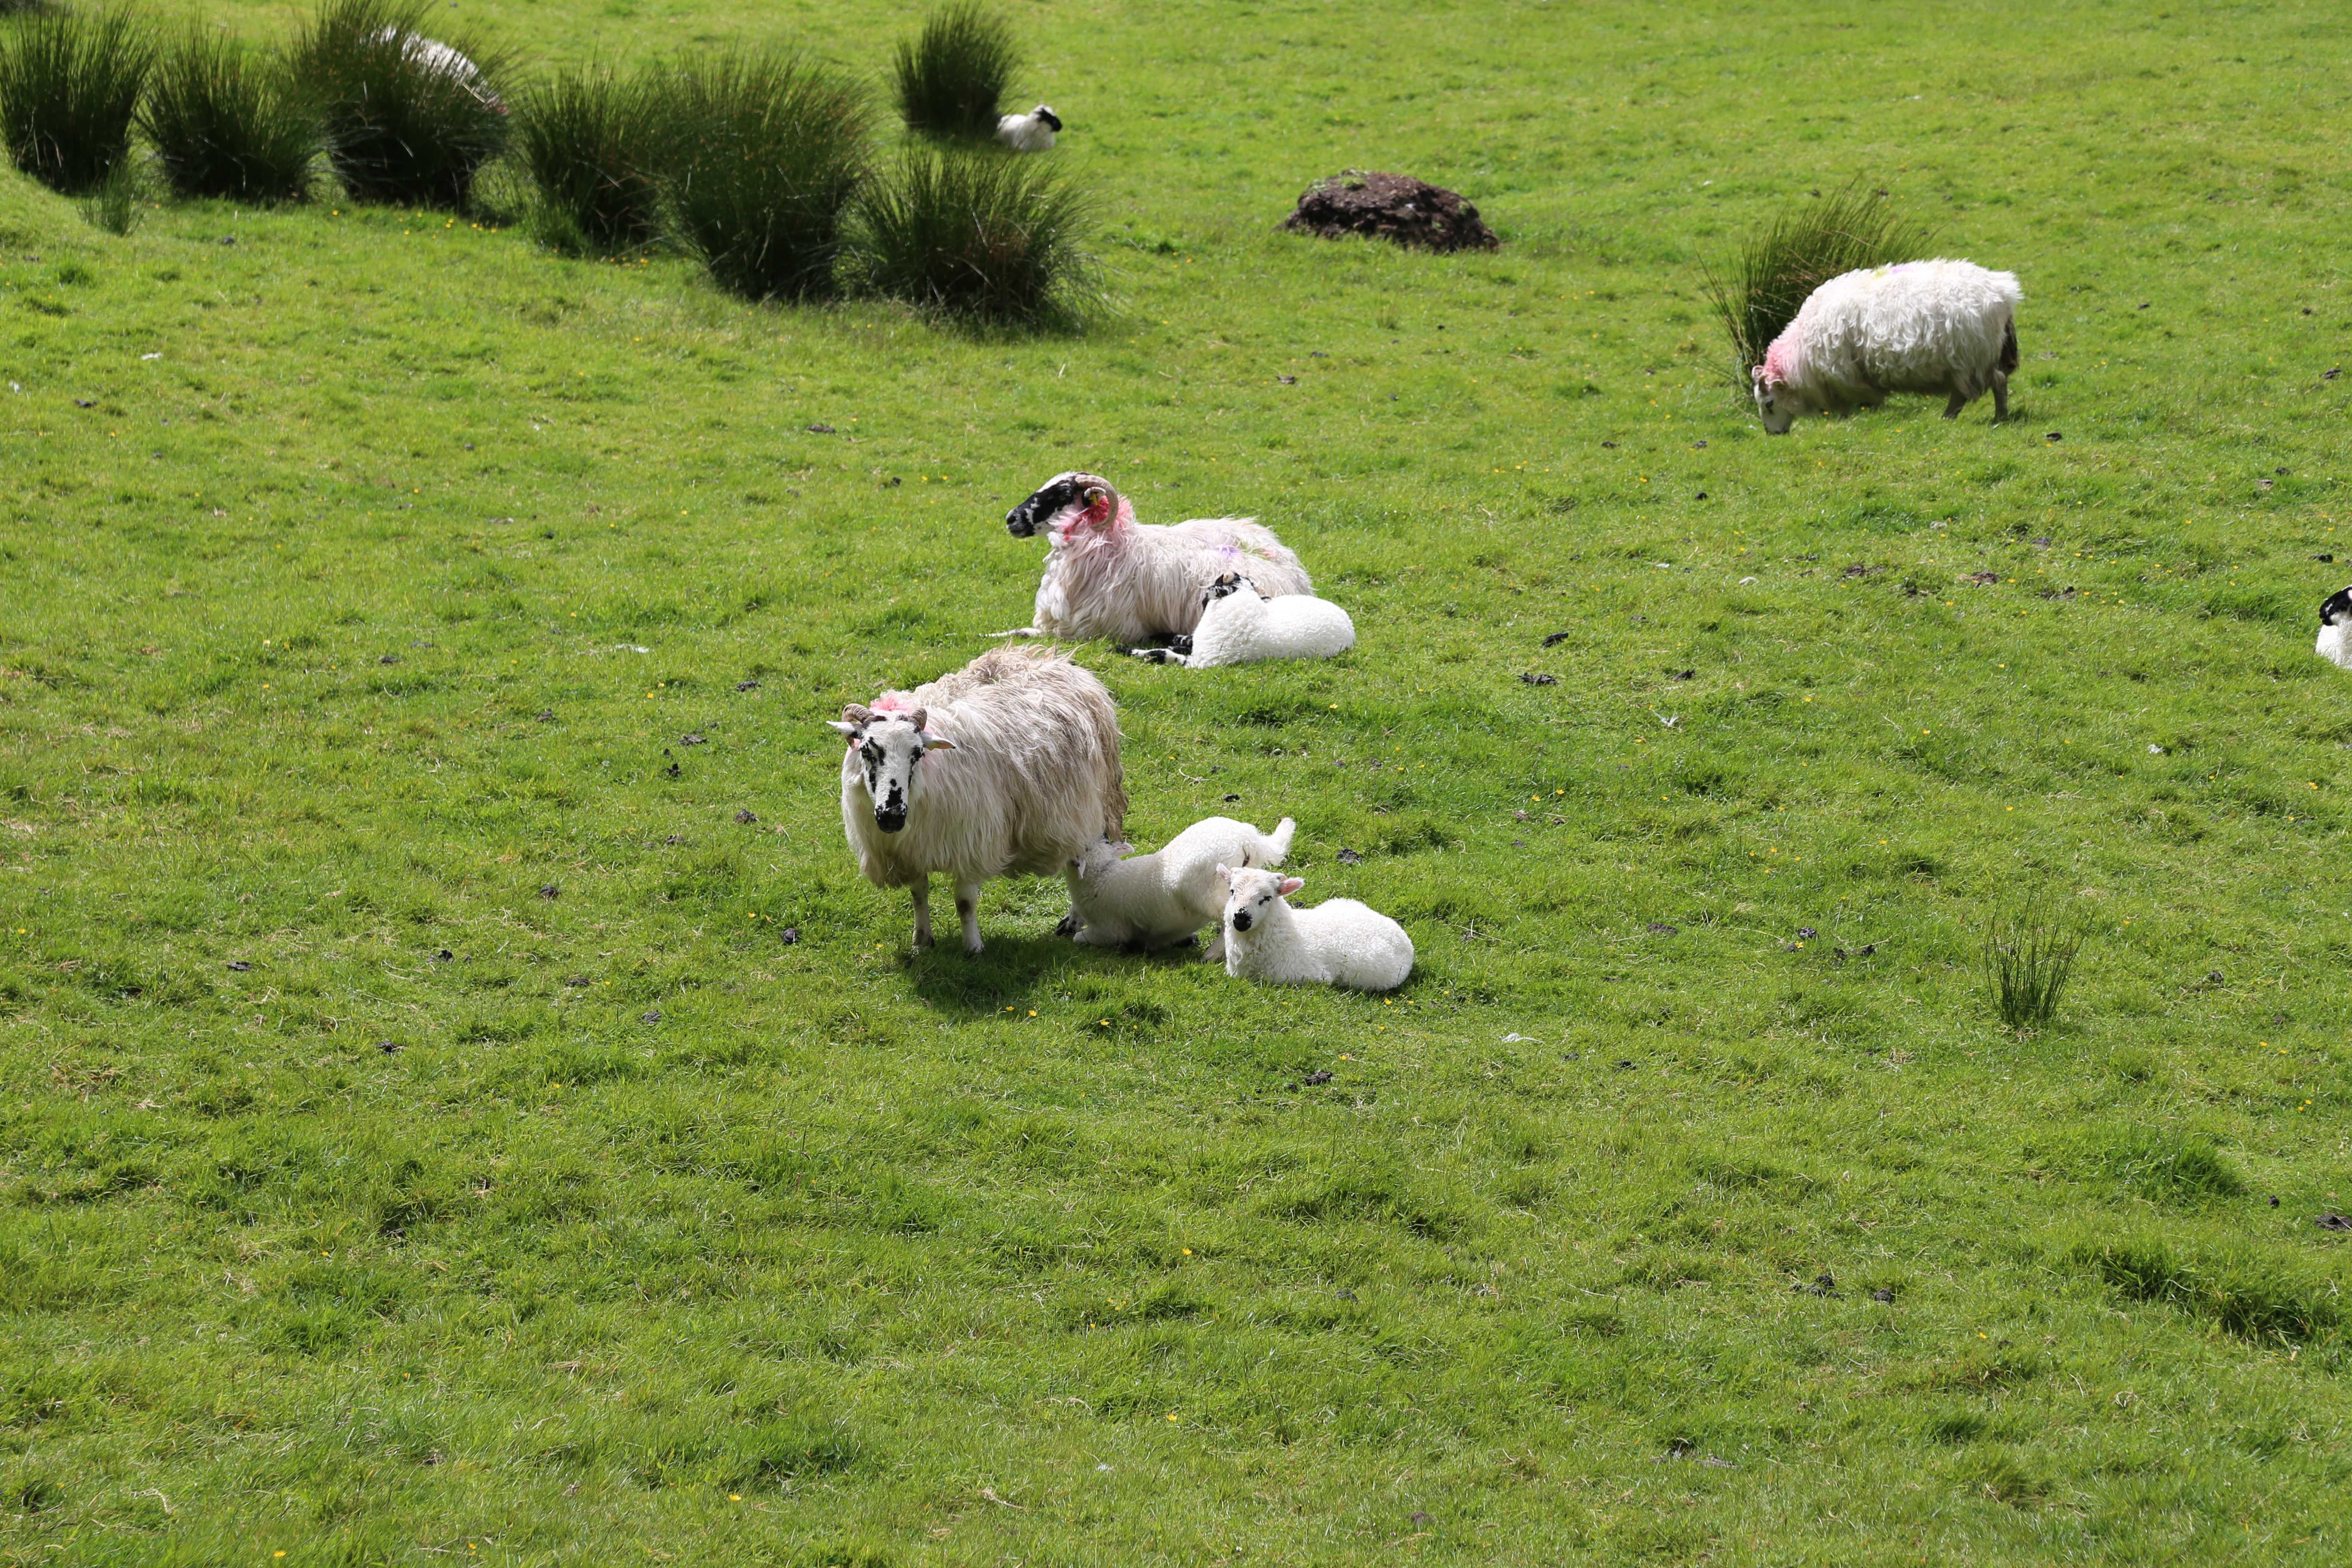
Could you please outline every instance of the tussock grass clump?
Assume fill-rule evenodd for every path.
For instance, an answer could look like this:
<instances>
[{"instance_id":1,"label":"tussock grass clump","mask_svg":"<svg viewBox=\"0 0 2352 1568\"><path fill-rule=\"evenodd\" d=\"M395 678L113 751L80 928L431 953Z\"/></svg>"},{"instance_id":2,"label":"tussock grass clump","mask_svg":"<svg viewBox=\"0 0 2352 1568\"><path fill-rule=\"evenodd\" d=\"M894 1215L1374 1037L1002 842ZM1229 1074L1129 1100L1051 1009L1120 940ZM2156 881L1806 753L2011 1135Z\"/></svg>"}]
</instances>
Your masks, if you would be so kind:
<instances>
[{"instance_id":1,"label":"tussock grass clump","mask_svg":"<svg viewBox=\"0 0 2352 1568\"><path fill-rule=\"evenodd\" d=\"M724 53L688 62L663 85L670 195L679 237L722 288L749 300L818 298L835 290L846 214L869 170L870 106L849 79L793 56Z\"/></svg>"},{"instance_id":2,"label":"tussock grass clump","mask_svg":"<svg viewBox=\"0 0 2352 1568\"><path fill-rule=\"evenodd\" d=\"M318 107L331 166L355 202L463 209L470 204L477 174L507 145L510 123L496 86L510 58L461 35L445 43L425 34L435 14L424 5L381 0L331 0L299 37L292 54L295 76Z\"/></svg>"},{"instance_id":3,"label":"tussock grass clump","mask_svg":"<svg viewBox=\"0 0 2352 1568\"><path fill-rule=\"evenodd\" d=\"M515 111L514 151L535 185L547 238L563 248L616 252L641 247L656 237L660 216L661 113L656 82L643 75L624 77L609 67L591 66L562 72L520 97Z\"/></svg>"},{"instance_id":4,"label":"tussock grass clump","mask_svg":"<svg viewBox=\"0 0 2352 1568\"><path fill-rule=\"evenodd\" d=\"M1762 362L1767 349L1795 317L1808 297L1825 281L1848 271L1916 258L1926 255L1934 237L1926 226L1899 218L1887 205L1885 191L1864 189L1859 177L1825 197L1815 197L1782 213L1751 238L1723 273L1709 265L1705 275L1713 302L1730 336L1735 357L1733 374L1744 391L1749 384L1749 369Z\"/></svg>"},{"instance_id":5,"label":"tussock grass clump","mask_svg":"<svg viewBox=\"0 0 2352 1568\"><path fill-rule=\"evenodd\" d=\"M214 29L195 26L162 53L140 113L140 124L157 149L164 178L174 195L187 198L215 197L265 202L300 200L309 194L313 162L322 146L317 117L283 58L243 47Z\"/></svg>"},{"instance_id":6,"label":"tussock grass clump","mask_svg":"<svg viewBox=\"0 0 2352 1568\"><path fill-rule=\"evenodd\" d=\"M988 323L1035 326L1075 318L1090 296L1093 265L1080 244L1089 226L1086 200L1045 163L988 153L914 151L888 175L871 184L860 202L859 280L876 291L937 313Z\"/></svg>"},{"instance_id":7,"label":"tussock grass clump","mask_svg":"<svg viewBox=\"0 0 2352 1568\"><path fill-rule=\"evenodd\" d=\"M0 46L0 136L18 169L63 195L96 193L127 163L132 121L157 53L149 25L130 11L37 14L21 22Z\"/></svg>"},{"instance_id":8,"label":"tussock grass clump","mask_svg":"<svg viewBox=\"0 0 2352 1568\"><path fill-rule=\"evenodd\" d=\"M1001 102L1017 66L1017 46L1011 24L1003 15L971 0L933 11L916 39L899 43L893 78L897 102L907 128L919 134L986 139L994 135Z\"/></svg>"},{"instance_id":9,"label":"tussock grass clump","mask_svg":"<svg viewBox=\"0 0 2352 1568\"><path fill-rule=\"evenodd\" d=\"M2302 1341L2329 1335L2341 1326L2341 1316L2330 1286L2251 1258L2193 1259L2179 1256L2161 1239L2145 1238L2077 1250L2077 1260L2089 1265L2110 1288L2131 1300L2158 1302L2212 1322L2231 1333L2252 1340Z\"/></svg>"},{"instance_id":10,"label":"tussock grass clump","mask_svg":"<svg viewBox=\"0 0 2352 1568\"><path fill-rule=\"evenodd\" d=\"M1983 959L1997 1014L2008 1027L2020 1031L2046 1026L2054 1016L2088 931L2080 921L2053 913L2037 899L2009 916L1996 918L1988 925Z\"/></svg>"}]
</instances>

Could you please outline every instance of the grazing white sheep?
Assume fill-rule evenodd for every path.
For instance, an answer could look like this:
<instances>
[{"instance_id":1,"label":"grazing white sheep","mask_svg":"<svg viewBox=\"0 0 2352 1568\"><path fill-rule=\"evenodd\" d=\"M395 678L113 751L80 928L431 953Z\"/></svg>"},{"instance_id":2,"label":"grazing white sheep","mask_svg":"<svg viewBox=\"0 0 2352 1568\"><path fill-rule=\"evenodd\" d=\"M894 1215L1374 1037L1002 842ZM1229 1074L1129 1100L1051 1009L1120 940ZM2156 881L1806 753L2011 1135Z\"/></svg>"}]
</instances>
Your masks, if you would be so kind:
<instances>
[{"instance_id":1,"label":"grazing white sheep","mask_svg":"<svg viewBox=\"0 0 2352 1568\"><path fill-rule=\"evenodd\" d=\"M879 888L908 887L915 910L915 947L930 947L929 877L942 872L952 879L966 951L982 951L976 910L982 883L1000 875L1052 875L1091 844L1118 834L1126 807L1116 710L1101 682L1056 649L1014 647L990 650L963 668L908 692L886 692L871 705L850 704L831 726L848 741L840 775L844 826L864 876Z\"/></svg>"},{"instance_id":2,"label":"grazing white sheep","mask_svg":"<svg viewBox=\"0 0 2352 1568\"><path fill-rule=\"evenodd\" d=\"M2319 608L2320 626L2315 651L2342 668L2352 668L2352 646L2347 646L2347 636L2352 636L2352 586L2347 586L2326 598Z\"/></svg>"},{"instance_id":3,"label":"grazing white sheep","mask_svg":"<svg viewBox=\"0 0 2352 1568\"><path fill-rule=\"evenodd\" d=\"M1224 953L1227 974L1284 984L1335 984L1368 991L1393 990L1409 977L1415 957L1412 941L1400 923L1351 899L1332 899L1309 909L1295 910L1285 900L1303 886L1303 880L1254 868L1220 867L1229 891L1224 911Z\"/></svg>"},{"instance_id":4,"label":"grazing white sheep","mask_svg":"<svg viewBox=\"0 0 2352 1568\"><path fill-rule=\"evenodd\" d=\"M1234 818L1212 817L1192 825L1155 853L1120 859L1133 846L1103 838L1074 858L1066 870L1074 913L1083 925L1074 935L1081 943L1145 952L1189 941L1201 927L1219 922L1227 888L1219 871L1225 865L1263 868L1279 866L1287 854L1297 825L1285 816L1270 836ZM1223 958L1222 931L1204 957Z\"/></svg>"},{"instance_id":5,"label":"grazing white sheep","mask_svg":"<svg viewBox=\"0 0 2352 1568\"><path fill-rule=\"evenodd\" d=\"M1350 618L1341 607L1308 595L1261 595L1248 577L1228 573L1203 591L1203 611L1192 632L1189 654L1159 647L1129 650L1136 657L1160 663L1196 668L1269 660L1331 658L1354 647L1355 634Z\"/></svg>"},{"instance_id":6,"label":"grazing white sheep","mask_svg":"<svg viewBox=\"0 0 2352 1568\"><path fill-rule=\"evenodd\" d=\"M1050 150L1055 145L1055 133L1063 129L1063 121L1049 106L1042 103L1028 114L1001 116L994 135L996 141L1017 152L1039 152Z\"/></svg>"},{"instance_id":7,"label":"grazing white sheep","mask_svg":"<svg viewBox=\"0 0 2352 1568\"><path fill-rule=\"evenodd\" d=\"M402 56L426 70L448 77L488 107L502 114L508 112L506 105L489 87L474 61L456 48L438 40L385 26L373 37L376 44L402 43Z\"/></svg>"},{"instance_id":8,"label":"grazing white sheep","mask_svg":"<svg viewBox=\"0 0 2352 1568\"><path fill-rule=\"evenodd\" d=\"M1966 261L1939 258L1847 272L1818 287L1750 372L1756 403L1768 433L1785 434L1798 416L1815 413L1841 414L1880 404L1890 392L1948 395L1947 419L1990 388L1994 396L1996 420L2007 418L2007 378L2019 363L2013 316L2022 294L2014 274L1990 271Z\"/></svg>"},{"instance_id":9,"label":"grazing white sheep","mask_svg":"<svg viewBox=\"0 0 2352 1568\"><path fill-rule=\"evenodd\" d=\"M1246 568L1264 589L1278 594L1309 594L1313 585L1297 559L1270 531L1247 519L1193 520L1170 526L1139 524L1127 500L1101 477L1074 470L1057 475L1007 514L1006 528L1016 538L1046 532L1050 547L1030 626L998 636L1052 636L1076 640L1104 637L1126 646L1192 632L1202 613L1201 591L1223 574Z\"/></svg>"}]
</instances>

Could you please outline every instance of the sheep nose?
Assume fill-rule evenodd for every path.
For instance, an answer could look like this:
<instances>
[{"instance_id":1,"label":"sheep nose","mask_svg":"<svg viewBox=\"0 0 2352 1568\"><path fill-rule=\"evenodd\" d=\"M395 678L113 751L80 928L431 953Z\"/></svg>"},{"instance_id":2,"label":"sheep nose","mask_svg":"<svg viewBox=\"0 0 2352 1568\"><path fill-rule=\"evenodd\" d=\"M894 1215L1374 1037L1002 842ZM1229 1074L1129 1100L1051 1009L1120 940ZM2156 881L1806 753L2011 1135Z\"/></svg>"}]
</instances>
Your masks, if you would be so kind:
<instances>
[{"instance_id":1,"label":"sheep nose","mask_svg":"<svg viewBox=\"0 0 2352 1568\"><path fill-rule=\"evenodd\" d=\"M886 834L894 834L902 830L907 821L907 813L904 807L894 809L877 808L875 815L877 827Z\"/></svg>"},{"instance_id":2,"label":"sheep nose","mask_svg":"<svg viewBox=\"0 0 2352 1568\"><path fill-rule=\"evenodd\" d=\"M1005 524L1010 533L1016 537L1030 537L1034 531L1034 525L1028 514L1027 503L1025 502L1009 511L1005 519Z\"/></svg>"},{"instance_id":3,"label":"sheep nose","mask_svg":"<svg viewBox=\"0 0 2352 1568\"><path fill-rule=\"evenodd\" d=\"M1232 918L1232 924L1236 931L1247 931L1252 923L1252 916L1244 911L1234 914Z\"/></svg>"}]
</instances>

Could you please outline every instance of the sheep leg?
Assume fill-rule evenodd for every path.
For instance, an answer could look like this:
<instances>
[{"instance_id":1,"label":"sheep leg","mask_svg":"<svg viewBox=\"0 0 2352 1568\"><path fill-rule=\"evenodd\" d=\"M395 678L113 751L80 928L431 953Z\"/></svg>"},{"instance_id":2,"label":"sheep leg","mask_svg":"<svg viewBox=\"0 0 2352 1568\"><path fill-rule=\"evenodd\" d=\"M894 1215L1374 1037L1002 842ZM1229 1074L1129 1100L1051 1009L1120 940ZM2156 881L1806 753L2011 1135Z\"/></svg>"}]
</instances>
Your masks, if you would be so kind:
<instances>
[{"instance_id":1,"label":"sheep leg","mask_svg":"<svg viewBox=\"0 0 2352 1568\"><path fill-rule=\"evenodd\" d=\"M956 905L962 930L963 944L967 953L979 953L983 945L979 930L977 913L982 884L978 881L958 883L956 889Z\"/></svg>"},{"instance_id":2,"label":"sheep leg","mask_svg":"<svg viewBox=\"0 0 2352 1568\"><path fill-rule=\"evenodd\" d=\"M987 634L983 635L990 639L1021 637L1036 637L1041 635L1035 627L1030 626Z\"/></svg>"},{"instance_id":3,"label":"sheep leg","mask_svg":"<svg viewBox=\"0 0 2352 1568\"><path fill-rule=\"evenodd\" d=\"M909 889L915 920L914 947L919 950L929 949L933 944L929 901L929 877L926 874L911 884Z\"/></svg>"},{"instance_id":4,"label":"sheep leg","mask_svg":"<svg viewBox=\"0 0 2352 1568\"><path fill-rule=\"evenodd\" d=\"M1202 956L1202 961L1222 963L1225 957L1225 942L1224 931L1221 923L1216 935Z\"/></svg>"},{"instance_id":5,"label":"sheep leg","mask_svg":"<svg viewBox=\"0 0 2352 1568\"><path fill-rule=\"evenodd\" d=\"M1090 929L1074 906L1057 923L1054 931L1055 936L1067 938L1082 942L1087 942L1096 940L1088 934Z\"/></svg>"},{"instance_id":6,"label":"sheep leg","mask_svg":"<svg viewBox=\"0 0 2352 1568\"><path fill-rule=\"evenodd\" d=\"M2007 398L2008 376L2004 374L1997 374L1993 379L1992 389L1995 404L1995 423L2003 422L2008 419L2008 402Z\"/></svg>"},{"instance_id":7,"label":"sheep leg","mask_svg":"<svg viewBox=\"0 0 2352 1568\"><path fill-rule=\"evenodd\" d=\"M1130 648L1131 656L1157 664L1169 664L1189 668L1190 661L1185 655L1166 647Z\"/></svg>"},{"instance_id":8,"label":"sheep leg","mask_svg":"<svg viewBox=\"0 0 2352 1568\"><path fill-rule=\"evenodd\" d=\"M1956 390L1950 395L1943 417L1948 420L1957 419L1969 400L1966 395Z\"/></svg>"}]
</instances>

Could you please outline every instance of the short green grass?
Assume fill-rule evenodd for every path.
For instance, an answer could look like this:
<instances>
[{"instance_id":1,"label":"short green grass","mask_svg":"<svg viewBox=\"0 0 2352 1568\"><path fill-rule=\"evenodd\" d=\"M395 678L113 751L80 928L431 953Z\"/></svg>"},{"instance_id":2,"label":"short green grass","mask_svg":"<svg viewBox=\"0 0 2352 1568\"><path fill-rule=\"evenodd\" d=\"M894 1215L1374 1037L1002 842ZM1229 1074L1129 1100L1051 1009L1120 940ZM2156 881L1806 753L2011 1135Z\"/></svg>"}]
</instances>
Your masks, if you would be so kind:
<instances>
[{"instance_id":1,"label":"short green grass","mask_svg":"<svg viewBox=\"0 0 2352 1568\"><path fill-rule=\"evenodd\" d=\"M747 308L678 259L561 260L494 221L386 209L161 206L122 238L13 176L0 201L0 1561L15 1563L2338 1563L2348 1518L2343 1237L2314 1224L2347 1198L2343 830L2352 685L2310 656L2313 605L2352 575L2344 464L2346 46L2319 7L1900 9L1176 4L1023 8L1035 81L1070 125L1060 160L1100 195L1113 319L1076 336L959 337L884 305ZM1040 553L998 521L1039 479L1073 466L1118 477L1147 519L1254 511L1297 546L1362 638L1329 666L1184 673L1084 651L1120 700L1139 844L1213 811L1297 820L1305 898L1354 894L1406 921L1422 963L1395 998L1272 992L1053 941L1054 886L992 886L983 956L908 953L906 904L857 880L836 820L837 708L960 664L1027 614ZM1727 390L1701 269L1788 202L1862 172L2027 291L2011 424L1916 400L1768 440ZM877 75L904 13L827 2L790 37L710 7L488 3L458 15L556 63L778 42ZM1506 237L1499 254L1437 259L1272 232L1310 178L1393 166L1463 190ZM2054 1026L2021 1038L1994 1023L1980 960L1986 920L2040 889L2095 927ZM257 38L287 18L253 3L221 12Z\"/></svg>"}]
</instances>

